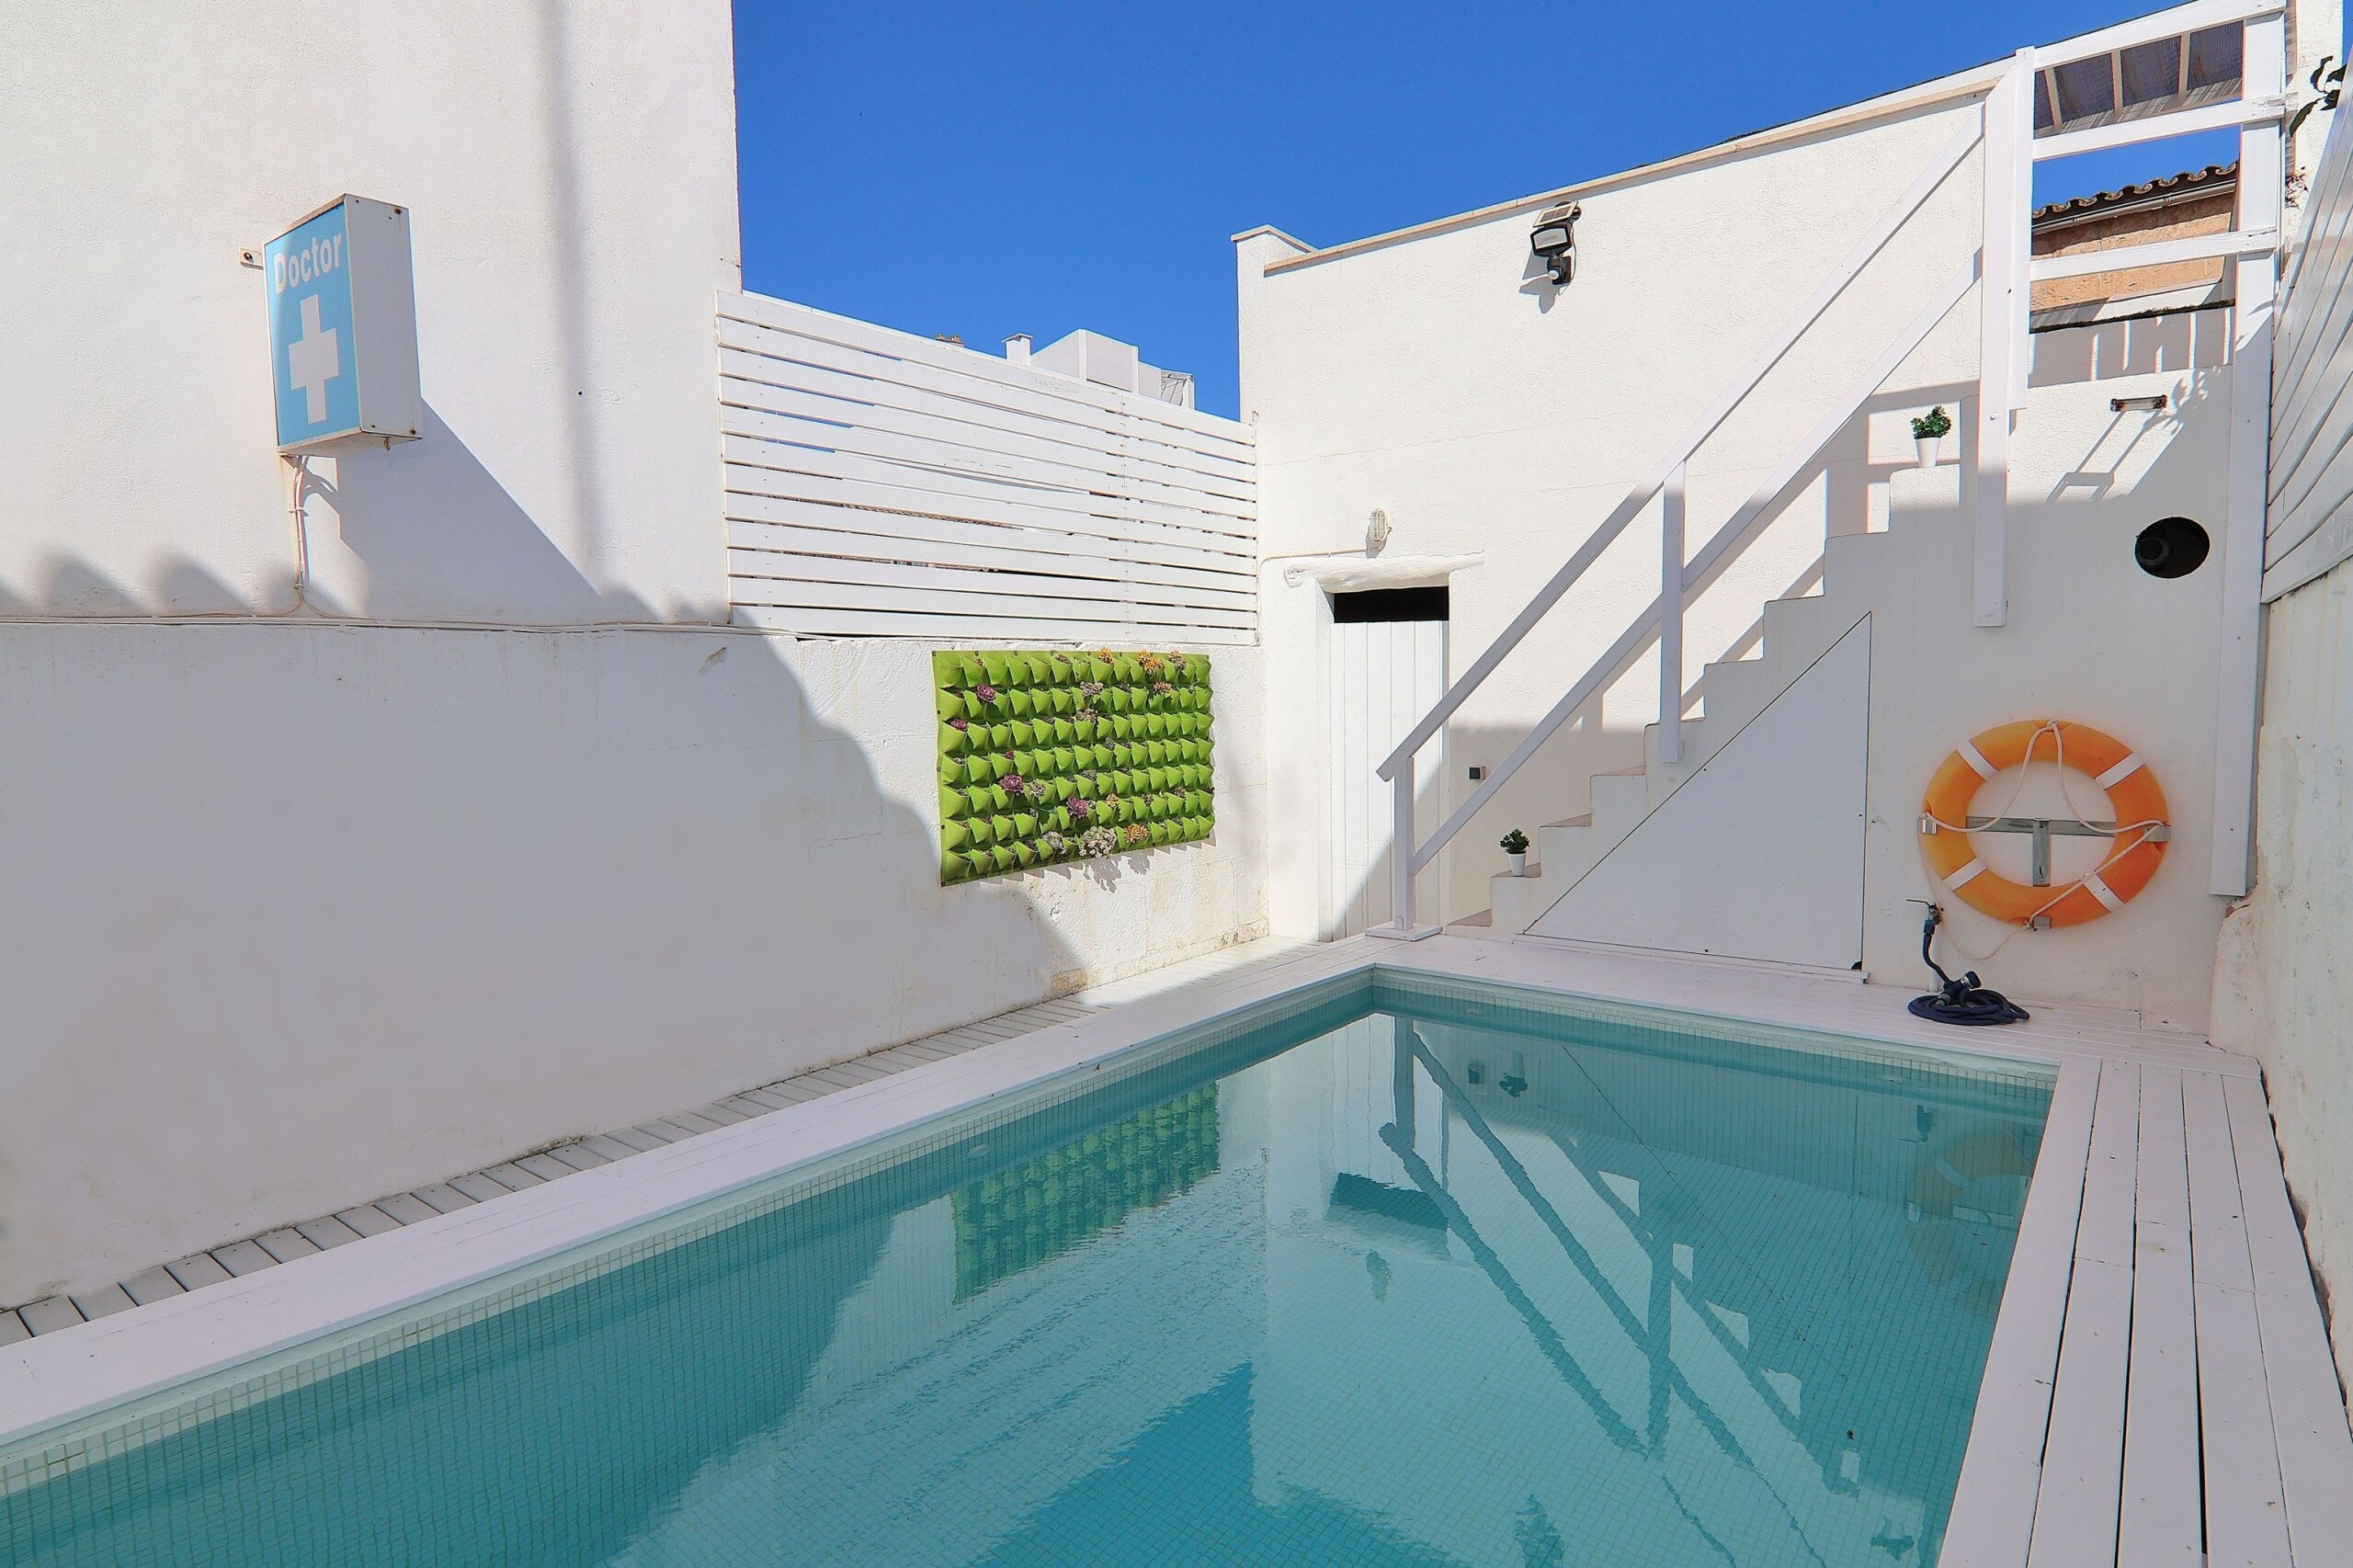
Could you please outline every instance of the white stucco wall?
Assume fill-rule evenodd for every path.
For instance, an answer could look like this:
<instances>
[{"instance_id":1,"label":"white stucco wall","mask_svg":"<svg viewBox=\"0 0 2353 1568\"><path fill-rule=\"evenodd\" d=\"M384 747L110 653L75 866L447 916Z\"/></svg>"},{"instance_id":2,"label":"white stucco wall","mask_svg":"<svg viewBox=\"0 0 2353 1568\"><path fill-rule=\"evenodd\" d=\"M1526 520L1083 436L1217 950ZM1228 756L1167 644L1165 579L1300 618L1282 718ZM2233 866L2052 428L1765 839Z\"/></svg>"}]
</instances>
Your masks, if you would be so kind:
<instances>
[{"instance_id":1,"label":"white stucco wall","mask_svg":"<svg viewBox=\"0 0 2353 1568\"><path fill-rule=\"evenodd\" d=\"M797 642L748 631L448 631L303 626L108 624L0 627L1 952L8 953L8 1093L0 1096L0 1301L87 1287L199 1248L476 1167L555 1140L632 1122L1115 975L1173 961L1263 928L1255 857L1263 824L1254 652L1218 649L1219 829L1208 843L949 888L938 886L935 727L926 646L902 641Z\"/></svg>"},{"instance_id":2,"label":"white stucco wall","mask_svg":"<svg viewBox=\"0 0 2353 1568\"><path fill-rule=\"evenodd\" d=\"M2267 611L2266 695L2259 754L2256 876L2249 897L2234 909L2222 931L2215 988L2214 1039L2262 1060L2283 1160L2314 1270L2335 1305L2333 1330L2341 1375L2353 1379L2353 1338L2345 1328L2347 1303L2353 1301L2353 1039L2347 1039L2353 988L2344 951L2353 915L2353 562L2346 562L2274 603Z\"/></svg>"},{"instance_id":3,"label":"white stucco wall","mask_svg":"<svg viewBox=\"0 0 2353 1568\"><path fill-rule=\"evenodd\" d=\"M1316 660L1329 609L1312 584L1286 589L1271 557L1360 546L1366 513L1380 506L1397 528L1386 555L1484 555L1452 577L1451 666L1466 667L1972 115L1964 104L1606 187L1580 197L1578 275L1564 290L1525 282L1531 210L1466 221L1319 260L1263 231L1239 243L1244 415L1258 421L1270 717L1281 733L1315 733L1324 699ZM1840 630L1872 615L1868 830L1856 959L1878 980L1919 983L1917 898L1929 896L1914 836L1925 783L1956 743L1997 722L2049 713L2123 736L2159 768L2178 824L2163 877L2125 915L2064 933L2019 937L1984 968L1990 982L2031 999L2135 1008L2155 1024L2203 1028L2221 902L2208 894L2221 553L2191 578L2158 583L2133 567L2132 538L2158 517L2186 514L2222 536L2230 386L2223 312L2040 335L2011 449L2009 624L1985 631L1971 624L1972 527L1962 484L1977 366L1973 292L1886 381L1764 535L1694 606L1687 638L1687 682L1823 555L1825 537L1871 535L1826 562ZM1977 245L1979 176L1973 153L1689 465L1689 552L1713 532ZM1471 792L1470 764L1496 764L1658 590L1655 502L1448 726L1444 796L1419 805L1424 834ZM1638 767L1656 704L1655 663L1649 655L1537 756L1454 843L1441 905L1449 919L1487 908L1502 831L1574 818L1588 810L1591 774ZM1301 746L1274 756L1270 809L1278 821L1312 820L1328 795L1321 751ZM1277 845L1270 897L1279 929L1313 929L1317 892L1300 846ZM1937 476L1917 475L1906 416L1938 403L1956 417ZM1769 858L1708 856L1711 898L1740 904ZM1953 914L1959 950L1988 951L2003 932L1962 907ZM1989 843L1988 861L2025 881L2022 841ZM2111 397L2169 396L2164 415L2112 410ZM2096 865L2063 844L2061 881ZM1794 798L1762 808L1775 821L1816 804Z\"/></svg>"},{"instance_id":4,"label":"white stucco wall","mask_svg":"<svg viewBox=\"0 0 2353 1568\"><path fill-rule=\"evenodd\" d=\"M137 17L63 0L12 6L0 74L0 340L9 347L0 390L0 614L202 613L288 608L295 561L280 463L274 454L264 278L238 257L343 191L410 205L426 436L396 450L315 463L332 493L312 503L313 602L330 610L384 618L555 621L726 619L710 316L715 290L739 285L731 17L724 4L530 6L204 3L143 8Z\"/></svg>"},{"instance_id":5,"label":"white stucco wall","mask_svg":"<svg viewBox=\"0 0 2353 1568\"><path fill-rule=\"evenodd\" d=\"M1484 554L1483 563L1453 575L1450 665L1465 669L1976 111L1966 105L1923 112L1582 194L1578 275L1563 290L1530 278L1530 207L1274 271L1299 251L1263 231L1239 244L1242 415L1258 427L1264 554L1361 549L1367 514L1381 506L1397 529L1387 555ZM1979 176L1973 153L1689 466L1689 549L1694 552L1976 246ZM1470 792L1469 764L1495 765L1658 590L1655 503L1449 726L1445 797L1421 805L1425 833ZM1449 918L1486 907L1486 876L1504 869L1499 834L1583 813L1589 774L1639 763L1641 727L1655 717L1656 665L1647 659L1545 750L1455 842L1441 901ZM1750 626L1763 599L1785 589L1822 551L1824 504L1802 494L1766 540L1694 605L1687 650L1690 676ZM1321 727L1316 654L1329 612L1313 584L1287 589L1270 567L1261 603L1276 722L1312 735ZM1967 304L1892 384L1951 404L1950 373L1975 351ZM1327 793L1320 751L1300 746L1275 759L1274 808L1285 821L1314 821ZM1286 931L1315 928L1313 864L1295 842L1273 865L1273 917ZM1836 494L1852 498L1910 452L1866 453L1859 438L1831 451ZM1860 506L1839 500L1827 520L1837 532L1864 528Z\"/></svg>"},{"instance_id":6,"label":"white stucco wall","mask_svg":"<svg viewBox=\"0 0 2353 1568\"><path fill-rule=\"evenodd\" d=\"M2201 1031L2207 1022L2213 938L2226 904L2207 892L2213 825L2214 738L2231 371L2215 364L2225 312L2040 335L2036 341L2038 374L2012 442L2006 626L1990 631L1971 625L1972 528L1956 468L1894 476L1894 528L1832 554L1830 595L1856 595L1874 615L1863 961L1873 980L1908 988L1932 979L1919 962L1920 899L1933 895L1917 844L1917 816L1927 781L1958 742L1995 724L2028 717L2064 717L2108 732L2135 749L2154 771L2166 798L2174 834L2156 878L2120 913L2076 927L2020 934L1946 896L1951 937L1939 955L1949 971L1977 967L1991 983L2019 998L2133 1009L2153 1025ZM2133 565L2133 540L2143 527L2170 514L2201 521L2217 543L2205 566L2180 580L2154 579ZM2029 876L2025 836L1978 835L1971 844L1990 868L2023 883ZM2103 840L2053 841L2052 875L2062 884L2098 866ZM2030 815L2075 815L2046 767L2017 801ZM1974 812L1990 814L2011 800L2017 775L2004 773L1980 791ZM2165 415L2111 411L2111 397L2169 395ZM2076 778L2073 797L2096 815L2099 793Z\"/></svg>"},{"instance_id":7,"label":"white stucco wall","mask_svg":"<svg viewBox=\"0 0 2353 1568\"><path fill-rule=\"evenodd\" d=\"M120 17L47 0L13 9L0 74L0 951L8 954L6 1092L0 1094L0 1305L101 1284L170 1257L1193 953L1262 930L1263 756L1256 650L1216 648L1219 829L1210 843L944 890L938 886L935 714L926 643L808 641L728 628L712 301L739 282L729 7L194 5ZM293 535L273 435L262 278L237 254L342 190L411 204L426 437L398 450L315 463L308 605L292 610Z\"/></svg>"}]
</instances>

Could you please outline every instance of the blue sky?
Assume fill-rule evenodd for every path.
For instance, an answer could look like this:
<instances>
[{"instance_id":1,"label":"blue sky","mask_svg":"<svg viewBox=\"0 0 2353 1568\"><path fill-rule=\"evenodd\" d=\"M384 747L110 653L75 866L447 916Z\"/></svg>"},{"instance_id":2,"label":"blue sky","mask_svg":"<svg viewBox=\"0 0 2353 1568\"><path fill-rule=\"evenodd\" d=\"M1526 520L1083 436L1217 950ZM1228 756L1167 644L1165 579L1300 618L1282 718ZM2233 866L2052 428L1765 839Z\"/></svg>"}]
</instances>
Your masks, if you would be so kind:
<instances>
[{"instance_id":1,"label":"blue sky","mask_svg":"<svg viewBox=\"0 0 2353 1568\"><path fill-rule=\"evenodd\" d=\"M754 290L991 350L1016 331L1045 342L1082 325L1138 344L1151 362L1196 373L1201 407L1234 412L1233 233L1268 222L1315 244L1337 243L1655 160L2154 9L2128 0L1995 0L1937 6L1819 1L1666 6L1330 4L1330 0L1141 5L736 0L739 153L746 286ZM2041 200L2231 157L2230 139L2211 137L2048 167L2037 186Z\"/></svg>"}]
</instances>

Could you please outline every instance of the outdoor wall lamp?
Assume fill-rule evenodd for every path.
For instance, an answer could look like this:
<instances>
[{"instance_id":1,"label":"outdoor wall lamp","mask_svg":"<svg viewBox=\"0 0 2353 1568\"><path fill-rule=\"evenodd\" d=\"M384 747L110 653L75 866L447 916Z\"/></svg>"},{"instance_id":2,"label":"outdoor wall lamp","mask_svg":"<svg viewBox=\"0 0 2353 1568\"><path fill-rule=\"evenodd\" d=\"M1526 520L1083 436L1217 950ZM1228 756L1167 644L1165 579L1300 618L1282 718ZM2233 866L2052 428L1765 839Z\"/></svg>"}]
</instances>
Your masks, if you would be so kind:
<instances>
[{"instance_id":1,"label":"outdoor wall lamp","mask_svg":"<svg viewBox=\"0 0 2353 1568\"><path fill-rule=\"evenodd\" d=\"M1544 211L1530 236L1531 251L1544 265L1554 286L1565 286L1574 276L1574 224L1581 213L1581 207L1574 202Z\"/></svg>"}]
</instances>

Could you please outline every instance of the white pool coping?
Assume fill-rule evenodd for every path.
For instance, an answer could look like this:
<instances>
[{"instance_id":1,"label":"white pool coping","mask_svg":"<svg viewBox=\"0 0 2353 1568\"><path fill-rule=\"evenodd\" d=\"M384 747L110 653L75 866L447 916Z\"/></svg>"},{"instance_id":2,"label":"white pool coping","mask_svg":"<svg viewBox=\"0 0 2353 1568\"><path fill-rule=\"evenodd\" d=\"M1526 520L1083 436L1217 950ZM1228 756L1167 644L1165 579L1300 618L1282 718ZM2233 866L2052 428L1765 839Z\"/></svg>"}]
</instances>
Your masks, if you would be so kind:
<instances>
[{"instance_id":1,"label":"white pool coping","mask_svg":"<svg viewBox=\"0 0 2353 1568\"><path fill-rule=\"evenodd\" d=\"M0 1347L0 1461L23 1458L133 1412L176 1405L192 1385L219 1386L444 1299L455 1298L978 1106L1046 1088L1224 1015L1322 983L1376 970L1512 985L1999 1062L2042 1063L2059 1070L2051 1117L1996 1326L1943 1561L1950 1568L2025 1562L2063 1331L2078 1328L2067 1305L2102 1067L2114 1062L2161 1074L2237 1081L2261 1103L2258 1065L2192 1037L2142 1028L2128 1015L2086 1008L2039 1007L2031 1023L1998 1030L1958 1030L1911 1017L1904 991L1819 977L1560 948L1539 939L1453 934L1410 945L1354 939L1190 985L880 1079L600 1167L143 1308ZM2315 1474L2352 1473L2322 1451ZM2311 1345L2299 1343L2299 1362L2311 1372Z\"/></svg>"}]
</instances>

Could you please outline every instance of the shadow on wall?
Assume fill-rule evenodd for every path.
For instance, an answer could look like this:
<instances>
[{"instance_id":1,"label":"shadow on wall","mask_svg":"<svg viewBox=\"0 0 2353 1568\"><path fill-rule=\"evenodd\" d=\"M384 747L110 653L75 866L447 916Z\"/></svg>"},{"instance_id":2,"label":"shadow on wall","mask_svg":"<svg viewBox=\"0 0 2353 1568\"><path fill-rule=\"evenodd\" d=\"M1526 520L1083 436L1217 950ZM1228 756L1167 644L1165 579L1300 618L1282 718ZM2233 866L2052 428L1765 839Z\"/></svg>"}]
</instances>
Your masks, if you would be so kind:
<instances>
[{"instance_id":1,"label":"shadow on wall","mask_svg":"<svg viewBox=\"0 0 2353 1568\"><path fill-rule=\"evenodd\" d=\"M0 625L0 859L10 867L0 945L12 958L10 1092L0 1097L0 1301L31 1300L580 1134L627 1123L1037 999L1085 961L1057 926L1051 881L939 886L934 824L908 801L931 789L925 650L781 643L745 631L438 631L296 623ZM907 706L922 725L904 744L866 744L829 717ZM921 756L920 776L885 786L877 760Z\"/></svg>"},{"instance_id":2,"label":"shadow on wall","mask_svg":"<svg viewBox=\"0 0 2353 1568\"><path fill-rule=\"evenodd\" d=\"M637 595L595 585L429 403L424 409L424 438L383 450L308 460L303 485L310 580L305 602L327 617L477 620L500 625L594 621L652 623L663 619ZM175 551L159 554L145 585L119 582L88 561L53 557L43 583L26 593L0 584L0 618L58 615L104 617L283 615L293 609L296 555L281 472L279 510L250 536L263 542L245 557L266 562L241 584L224 581L214 570Z\"/></svg>"},{"instance_id":3,"label":"shadow on wall","mask_svg":"<svg viewBox=\"0 0 2353 1568\"><path fill-rule=\"evenodd\" d=\"M1535 838L1538 827L1588 812L1593 775L1640 769L1645 758L1644 732L1656 716L1656 636L1632 648L1606 682L1531 757L1455 840L1448 854L1447 917L1458 918L1488 907L1487 877L1508 869L1497 839L1517 826ZM1883 438L1874 444L1874 425L1939 403L1954 408L1974 391L1972 383L1933 383L1878 393L1795 475L1745 532L1750 544L1819 504L1825 535L1861 533L1872 527L1873 490L1917 461L1907 439L1897 457ZM1693 594L1685 650L1687 715L1701 710L1707 662L1753 655L1763 634L1762 604L1729 637L1711 644L1699 629L1722 610L1706 596L1745 565L1736 548ZM1419 820L1424 835L1473 790L1464 770L1472 762L1494 767L1526 738L1527 727L1457 723L1449 726L1445 800L1422 803ZM1593 585L1608 582L1614 562L1635 561L1643 596L1655 591L1659 503L1654 500L1593 575ZM1688 553L1696 559L1733 516L1729 504L1719 510L1693 509ZM1822 585L1823 556L1818 552L1769 591L1775 598L1813 592ZM1529 693L1530 721L1585 670L1574 667L1547 671ZM1581 585L1552 609L1554 619L1572 619L1597 587ZM1530 657L1523 649L1498 672L1508 681L1517 661ZM1476 653L1458 655L1458 668Z\"/></svg>"},{"instance_id":4,"label":"shadow on wall","mask_svg":"<svg viewBox=\"0 0 2353 1568\"><path fill-rule=\"evenodd\" d=\"M2038 331L2033 335L2033 362L2029 384L2035 388L2085 383L2124 377L2220 368L2229 362L2232 311L2225 305L2165 315Z\"/></svg>"},{"instance_id":5,"label":"shadow on wall","mask_svg":"<svg viewBox=\"0 0 2353 1568\"><path fill-rule=\"evenodd\" d=\"M313 501L307 509L322 597L328 608L387 617L442 613L526 621L581 619L654 620L654 611L632 594L599 590L554 543L463 440L428 403L423 441L345 460L313 460ZM357 562L356 584L340 581L326 550L336 540ZM328 597L357 587L357 603L337 605Z\"/></svg>"},{"instance_id":6,"label":"shadow on wall","mask_svg":"<svg viewBox=\"0 0 2353 1568\"><path fill-rule=\"evenodd\" d=\"M2130 569L2131 536L2165 509L2128 501L2138 491L2181 497L2199 494L2197 477L2170 460L2177 435L2213 394L2209 370L2227 362L2227 312L2189 314L2038 333L2034 386L2054 388L2179 370L2167 412L2117 411L2106 415L2047 495L2013 495L2014 527L2095 524L2120 530L2116 564ZM1639 767L1644 759L1643 731L1655 715L1655 639L1634 648L1604 690L1582 707L1457 837L1448 854L1447 918L1459 918L1488 906L1487 877L1508 869L1495 839L1514 825L1529 833L1587 811L1592 775ZM1908 449L1897 461L1874 459L1873 426L1939 403L1959 413L1975 392L1974 383L1941 383L1878 393L1783 492L1783 500L1758 523L1756 534L1820 497L1826 536L1867 532L1874 526L1874 490L1916 462ZM1526 737L1525 727L1450 724L1444 798L1420 802L1417 820L1424 836L1475 788L1463 776L1467 763L1497 764ZM1707 660L1751 656L1763 632L1761 615L1722 648L1687 644L1687 713L1699 706ZM1823 585L1818 556L1775 597L1814 592ZM1974 469L1973 420L1957 418L1963 475ZM1694 516L1692 554L1697 555L1724 517ZM1530 694L1549 700L1581 670L1546 675L1550 688ZM2082 506L2099 500L2127 503L2114 522ZM1552 614L1574 615L1579 596L1574 588Z\"/></svg>"}]
</instances>

